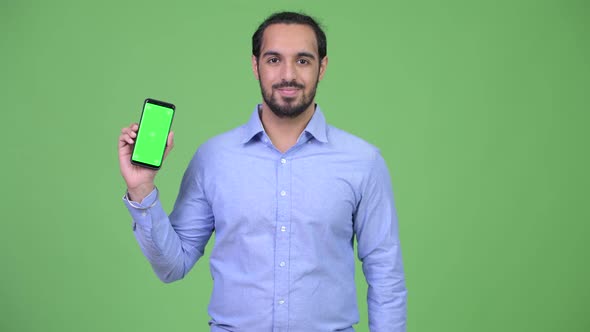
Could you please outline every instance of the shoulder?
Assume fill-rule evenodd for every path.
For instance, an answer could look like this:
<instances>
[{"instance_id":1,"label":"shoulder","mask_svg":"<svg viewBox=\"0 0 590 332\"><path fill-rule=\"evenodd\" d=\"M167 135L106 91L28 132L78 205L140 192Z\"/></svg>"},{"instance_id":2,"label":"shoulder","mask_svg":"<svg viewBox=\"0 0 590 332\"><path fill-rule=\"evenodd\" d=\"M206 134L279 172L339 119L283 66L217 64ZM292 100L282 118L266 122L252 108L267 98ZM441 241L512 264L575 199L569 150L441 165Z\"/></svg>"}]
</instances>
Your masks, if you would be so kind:
<instances>
[{"instance_id":1,"label":"shoulder","mask_svg":"<svg viewBox=\"0 0 590 332\"><path fill-rule=\"evenodd\" d=\"M361 182L365 184L376 181L384 181L389 184L389 170L387 164L378 147L355 135L341 129L328 125L327 127L328 145L335 153L335 160L340 164L346 164L350 174L356 174L362 179Z\"/></svg>"},{"instance_id":2,"label":"shoulder","mask_svg":"<svg viewBox=\"0 0 590 332\"><path fill-rule=\"evenodd\" d=\"M241 143L244 133L244 125L243 125L212 137L207 140L198 147L193 156L191 163L195 166L203 167L209 164L215 164L217 159L239 148L243 144Z\"/></svg>"},{"instance_id":3,"label":"shoulder","mask_svg":"<svg viewBox=\"0 0 590 332\"><path fill-rule=\"evenodd\" d=\"M380 153L379 148L368 142L362 138L341 129L335 127L331 125L327 125L327 129L328 145L332 148L340 152L355 158L356 159L371 163L380 157Z\"/></svg>"},{"instance_id":4,"label":"shoulder","mask_svg":"<svg viewBox=\"0 0 590 332\"><path fill-rule=\"evenodd\" d=\"M225 132L212 137L207 140L199 147L197 151L203 154L217 152L221 150L230 149L241 145L241 141L243 138L245 124Z\"/></svg>"}]
</instances>

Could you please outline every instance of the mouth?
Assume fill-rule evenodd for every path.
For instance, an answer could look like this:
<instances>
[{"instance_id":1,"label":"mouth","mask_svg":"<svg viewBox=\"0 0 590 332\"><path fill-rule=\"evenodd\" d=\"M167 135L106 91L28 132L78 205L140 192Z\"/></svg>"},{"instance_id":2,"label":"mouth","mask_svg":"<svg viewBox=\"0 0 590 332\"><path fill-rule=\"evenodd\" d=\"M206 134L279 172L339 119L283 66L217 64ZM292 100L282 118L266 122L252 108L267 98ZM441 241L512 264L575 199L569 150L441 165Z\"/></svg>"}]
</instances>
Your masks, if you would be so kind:
<instances>
[{"instance_id":1,"label":"mouth","mask_svg":"<svg viewBox=\"0 0 590 332\"><path fill-rule=\"evenodd\" d=\"M277 89L282 96L287 97L292 97L296 95L300 89L298 88L289 87L287 88L281 88Z\"/></svg>"}]
</instances>

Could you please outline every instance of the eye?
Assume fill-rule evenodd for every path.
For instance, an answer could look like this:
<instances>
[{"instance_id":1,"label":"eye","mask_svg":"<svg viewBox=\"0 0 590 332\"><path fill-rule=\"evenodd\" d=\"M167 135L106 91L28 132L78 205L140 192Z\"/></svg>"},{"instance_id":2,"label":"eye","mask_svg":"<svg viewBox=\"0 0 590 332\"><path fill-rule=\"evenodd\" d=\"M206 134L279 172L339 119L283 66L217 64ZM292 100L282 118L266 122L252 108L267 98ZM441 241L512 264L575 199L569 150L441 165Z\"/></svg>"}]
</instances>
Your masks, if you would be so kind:
<instances>
[{"instance_id":1,"label":"eye","mask_svg":"<svg viewBox=\"0 0 590 332\"><path fill-rule=\"evenodd\" d=\"M299 59L297 62L300 64L305 65L311 63L306 59Z\"/></svg>"},{"instance_id":2,"label":"eye","mask_svg":"<svg viewBox=\"0 0 590 332\"><path fill-rule=\"evenodd\" d=\"M274 64L278 63L279 61L280 60L276 57L272 57L268 59L267 62L267 63Z\"/></svg>"}]
</instances>

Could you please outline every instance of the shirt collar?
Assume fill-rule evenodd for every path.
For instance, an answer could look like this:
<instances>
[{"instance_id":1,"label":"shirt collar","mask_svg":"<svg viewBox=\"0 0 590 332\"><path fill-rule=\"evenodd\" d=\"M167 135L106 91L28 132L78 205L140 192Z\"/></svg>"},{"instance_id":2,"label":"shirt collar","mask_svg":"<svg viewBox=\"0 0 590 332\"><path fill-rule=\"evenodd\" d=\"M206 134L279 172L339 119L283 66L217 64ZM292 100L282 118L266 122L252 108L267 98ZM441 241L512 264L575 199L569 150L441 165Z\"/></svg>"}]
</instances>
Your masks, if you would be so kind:
<instances>
[{"instance_id":1,"label":"shirt collar","mask_svg":"<svg viewBox=\"0 0 590 332\"><path fill-rule=\"evenodd\" d=\"M328 143L327 134L327 126L325 118L319 106L317 103L312 117L304 130L304 133L308 133L317 140L324 143ZM264 130L260 117L259 110L262 105L258 104L252 113L249 120L245 125L242 139L242 143L246 143L253 139L256 136L265 131Z\"/></svg>"},{"instance_id":2,"label":"shirt collar","mask_svg":"<svg viewBox=\"0 0 590 332\"><path fill-rule=\"evenodd\" d=\"M251 115L249 120L244 126L242 141L244 144L250 141L251 139L264 131L260 118L259 111L260 103L255 108Z\"/></svg>"}]
</instances>

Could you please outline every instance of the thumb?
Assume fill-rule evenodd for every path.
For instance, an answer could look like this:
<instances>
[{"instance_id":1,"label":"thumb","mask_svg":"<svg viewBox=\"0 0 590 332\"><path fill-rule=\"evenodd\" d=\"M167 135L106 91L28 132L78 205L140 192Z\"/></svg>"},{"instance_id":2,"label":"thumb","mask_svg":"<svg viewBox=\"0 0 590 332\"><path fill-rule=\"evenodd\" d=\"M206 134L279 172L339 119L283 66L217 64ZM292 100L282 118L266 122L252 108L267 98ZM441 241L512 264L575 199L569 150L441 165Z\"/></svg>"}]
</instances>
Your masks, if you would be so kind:
<instances>
[{"instance_id":1,"label":"thumb","mask_svg":"<svg viewBox=\"0 0 590 332\"><path fill-rule=\"evenodd\" d=\"M168 136L164 157L166 157L171 150L173 149L174 145L174 133L175 132L171 131Z\"/></svg>"}]
</instances>

